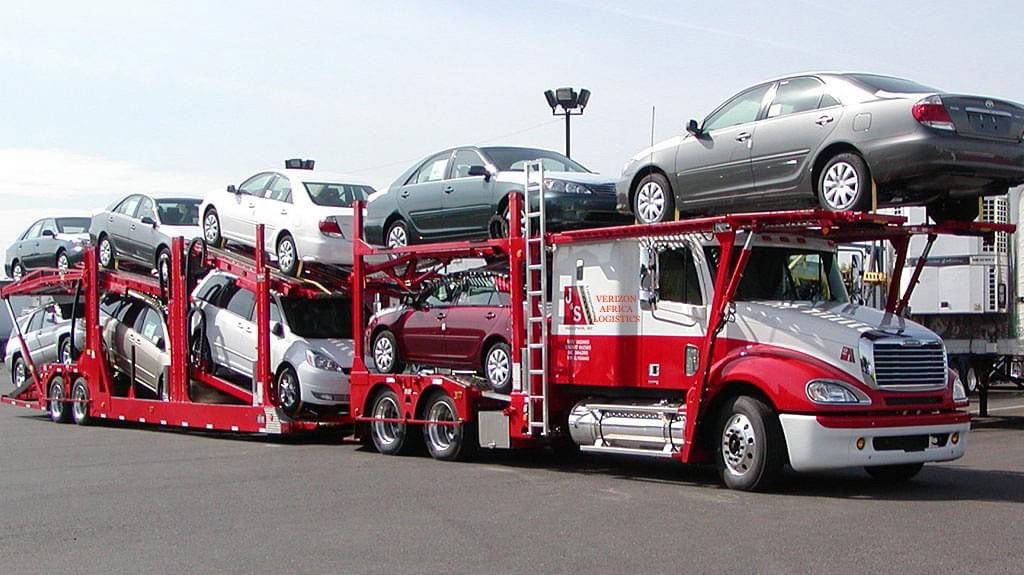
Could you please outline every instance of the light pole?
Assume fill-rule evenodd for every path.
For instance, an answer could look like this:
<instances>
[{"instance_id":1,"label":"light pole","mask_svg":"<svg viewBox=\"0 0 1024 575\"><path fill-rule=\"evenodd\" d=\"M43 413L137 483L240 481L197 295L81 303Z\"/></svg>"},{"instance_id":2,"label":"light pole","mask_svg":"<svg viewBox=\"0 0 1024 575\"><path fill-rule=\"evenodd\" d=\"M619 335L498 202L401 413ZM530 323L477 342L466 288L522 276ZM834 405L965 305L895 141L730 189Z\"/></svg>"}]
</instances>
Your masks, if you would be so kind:
<instances>
[{"instance_id":1,"label":"light pole","mask_svg":"<svg viewBox=\"0 0 1024 575\"><path fill-rule=\"evenodd\" d=\"M575 115L581 115L589 101L590 91L586 89L580 89L578 93L572 88L565 87L554 90L548 90L544 92L547 102L551 109L553 115L563 115L565 119L565 155L570 158L570 116Z\"/></svg>"}]
</instances>

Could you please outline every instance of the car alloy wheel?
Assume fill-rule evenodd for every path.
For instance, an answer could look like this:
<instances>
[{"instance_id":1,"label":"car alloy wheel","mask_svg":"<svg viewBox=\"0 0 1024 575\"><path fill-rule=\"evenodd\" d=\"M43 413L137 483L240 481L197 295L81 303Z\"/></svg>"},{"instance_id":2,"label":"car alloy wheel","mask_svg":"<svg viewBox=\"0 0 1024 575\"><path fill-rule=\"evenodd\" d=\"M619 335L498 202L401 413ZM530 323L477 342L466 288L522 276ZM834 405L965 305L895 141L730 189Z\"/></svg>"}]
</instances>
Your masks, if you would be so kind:
<instances>
[{"instance_id":1,"label":"car alloy wheel","mask_svg":"<svg viewBox=\"0 0 1024 575\"><path fill-rule=\"evenodd\" d=\"M207 244L215 246L219 244L221 236L219 226L219 219L217 214L215 211L209 210L205 217L203 226L204 230L204 238Z\"/></svg>"},{"instance_id":2,"label":"car alloy wheel","mask_svg":"<svg viewBox=\"0 0 1024 575\"><path fill-rule=\"evenodd\" d=\"M390 248L404 247L408 245L408 233L405 225L401 222L395 222L390 228L387 235L386 242L387 247Z\"/></svg>"},{"instance_id":3,"label":"car alloy wheel","mask_svg":"<svg viewBox=\"0 0 1024 575\"><path fill-rule=\"evenodd\" d=\"M98 246L99 262L102 267L109 268L113 267L113 247L108 237L104 236L100 241Z\"/></svg>"},{"instance_id":4,"label":"car alloy wheel","mask_svg":"<svg viewBox=\"0 0 1024 575\"><path fill-rule=\"evenodd\" d=\"M160 282L169 289L170 283L170 256L169 252L165 250L161 250L157 258L157 271Z\"/></svg>"},{"instance_id":5,"label":"car alloy wheel","mask_svg":"<svg viewBox=\"0 0 1024 575\"><path fill-rule=\"evenodd\" d=\"M27 363L19 356L15 359L12 374L12 379L16 388L20 388L24 384L28 377Z\"/></svg>"},{"instance_id":6,"label":"car alloy wheel","mask_svg":"<svg viewBox=\"0 0 1024 575\"><path fill-rule=\"evenodd\" d=\"M56 266L59 272L66 272L70 267L70 262L68 257L66 253L60 252L57 257L56 262Z\"/></svg>"},{"instance_id":7,"label":"car alloy wheel","mask_svg":"<svg viewBox=\"0 0 1024 575\"><path fill-rule=\"evenodd\" d=\"M394 347L390 338L381 336L376 339L374 346L374 361L378 371L389 373L394 366L395 352Z\"/></svg>"},{"instance_id":8,"label":"car alloy wheel","mask_svg":"<svg viewBox=\"0 0 1024 575\"><path fill-rule=\"evenodd\" d=\"M511 359L507 350L504 345L496 344L489 350L486 361L486 373L488 381L494 389L504 391L511 372Z\"/></svg>"},{"instance_id":9,"label":"car alloy wheel","mask_svg":"<svg viewBox=\"0 0 1024 575\"><path fill-rule=\"evenodd\" d=\"M277 248L277 254L278 265L281 271L288 275L295 275L298 267L297 252L293 239L290 236L286 235L279 240Z\"/></svg>"},{"instance_id":10,"label":"car alloy wheel","mask_svg":"<svg viewBox=\"0 0 1024 575\"><path fill-rule=\"evenodd\" d=\"M64 338L61 342L58 355L59 362L65 365L69 365L73 360L72 342L70 336Z\"/></svg>"},{"instance_id":11,"label":"car alloy wheel","mask_svg":"<svg viewBox=\"0 0 1024 575\"><path fill-rule=\"evenodd\" d=\"M25 272L24 268L20 262L15 262L12 269L12 276L15 281L21 280L23 277Z\"/></svg>"},{"instance_id":12,"label":"car alloy wheel","mask_svg":"<svg viewBox=\"0 0 1024 575\"><path fill-rule=\"evenodd\" d=\"M861 182L856 169L850 164L844 161L840 161L831 165L826 172L822 182L822 194L829 209L836 211L849 210L855 205L859 197Z\"/></svg>"},{"instance_id":13,"label":"car alloy wheel","mask_svg":"<svg viewBox=\"0 0 1024 575\"><path fill-rule=\"evenodd\" d=\"M667 201L666 192L658 182L654 181L648 181L642 185L637 192L636 207L636 214L641 223L647 224L660 222L664 220Z\"/></svg>"},{"instance_id":14,"label":"car alloy wheel","mask_svg":"<svg viewBox=\"0 0 1024 575\"><path fill-rule=\"evenodd\" d=\"M297 412L301 404L301 393L297 376L291 368L285 368L278 377L278 397L281 408L287 413L291 415Z\"/></svg>"}]
</instances>

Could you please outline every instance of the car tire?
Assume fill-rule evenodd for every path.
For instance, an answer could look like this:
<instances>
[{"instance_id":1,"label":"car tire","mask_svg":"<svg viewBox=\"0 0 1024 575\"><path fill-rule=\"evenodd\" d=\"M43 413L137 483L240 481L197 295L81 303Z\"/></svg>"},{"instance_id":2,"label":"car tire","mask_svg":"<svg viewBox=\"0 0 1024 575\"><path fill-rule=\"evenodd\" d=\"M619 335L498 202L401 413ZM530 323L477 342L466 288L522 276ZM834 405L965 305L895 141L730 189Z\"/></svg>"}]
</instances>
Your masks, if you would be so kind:
<instances>
[{"instance_id":1,"label":"car tire","mask_svg":"<svg viewBox=\"0 0 1024 575\"><path fill-rule=\"evenodd\" d=\"M404 247L409 245L409 231L408 226L404 220L398 219L389 225L385 234L384 241L385 247L389 248Z\"/></svg>"},{"instance_id":2,"label":"car tire","mask_svg":"<svg viewBox=\"0 0 1024 575\"><path fill-rule=\"evenodd\" d=\"M23 278L25 274L25 269L21 262L16 259L12 264L12 279L17 281Z\"/></svg>"},{"instance_id":3,"label":"car tire","mask_svg":"<svg viewBox=\"0 0 1024 575\"><path fill-rule=\"evenodd\" d=\"M158 378L156 394L156 398L161 401L169 401L169 395L165 379L163 375Z\"/></svg>"},{"instance_id":4,"label":"car tire","mask_svg":"<svg viewBox=\"0 0 1024 575\"><path fill-rule=\"evenodd\" d=\"M899 483L907 481L913 478L920 472L923 467L924 463L912 463L910 464L905 464L874 466L865 467L865 471L876 480L887 483Z\"/></svg>"},{"instance_id":5,"label":"car tire","mask_svg":"<svg viewBox=\"0 0 1024 575\"><path fill-rule=\"evenodd\" d=\"M458 425L450 425L461 421L454 401L447 393L441 392L434 395L428 402L424 411L424 418L428 423L423 424L422 433L429 454L435 459L447 461L463 461L469 459L475 452L479 442L475 421L471 422L464 421Z\"/></svg>"},{"instance_id":6,"label":"car tire","mask_svg":"<svg viewBox=\"0 0 1024 575\"><path fill-rule=\"evenodd\" d=\"M101 235L97 244L97 255L99 263L103 268L112 269L115 267L116 257L116 252L112 242L107 235Z\"/></svg>"},{"instance_id":7,"label":"car tire","mask_svg":"<svg viewBox=\"0 0 1024 575\"><path fill-rule=\"evenodd\" d=\"M727 487L747 491L762 491L771 488L781 476L786 454L785 441L777 416L771 408L761 400L751 396L738 396L728 401L720 412L715 443L715 462L720 476Z\"/></svg>"},{"instance_id":8,"label":"car tire","mask_svg":"<svg viewBox=\"0 0 1024 575\"><path fill-rule=\"evenodd\" d=\"M162 246L157 250L157 254L155 260L155 265L159 282L166 287L166 289L169 293L170 287L171 267L171 259L169 250L166 246Z\"/></svg>"},{"instance_id":9,"label":"car tire","mask_svg":"<svg viewBox=\"0 0 1024 575\"><path fill-rule=\"evenodd\" d=\"M413 435L410 424L380 421L369 421L370 436L377 451L386 455L403 455L413 450ZM385 389L375 396L370 411L371 417L377 419L396 419L401 418L401 403L397 394L392 389Z\"/></svg>"},{"instance_id":10,"label":"car tire","mask_svg":"<svg viewBox=\"0 0 1024 575\"><path fill-rule=\"evenodd\" d=\"M70 259L66 254L65 250L62 249L57 252L55 260L55 266L57 270L61 272L67 272L70 268Z\"/></svg>"},{"instance_id":11,"label":"car tire","mask_svg":"<svg viewBox=\"0 0 1024 575\"><path fill-rule=\"evenodd\" d=\"M278 240L275 253L280 271L284 274L293 277L298 277L300 266L300 261L295 242L290 234L284 232Z\"/></svg>"},{"instance_id":12,"label":"car tire","mask_svg":"<svg viewBox=\"0 0 1024 575\"><path fill-rule=\"evenodd\" d=\"M375 367L378 372L396 374L404 371L404 363L401 358L400 352L396 336L389 329L381 329L374 338L371 350Z\"/></svg>"},{"instance_id":13,"label":"car tire","mask_svg":"<svg viewBox=\"0 0 1024 575\"><path fill-rule=\"evenodd\" d=\"M933 202L927 205L926 209L928 217L937 224L941 224L950 221L973 221L978 218L980 211L980 198L962 198L960 199L946 199Z\"/></svg>"},{"instance_id":14,"label":"car tire","mask_svg":"<svg viewBox=\"0 0 1024 575\"><path fill-rule=\"evenodd\" d=\"M658 173L651 173L640 180L634 190L632 206L634 215L638 222L642 224L650 224L670 221L675 218L675 202L674 194L666 177Z\"/></svg>"},{"instance_id":15,"label":"car tire","mask_svg":"<svg viewBox=\"0 0 1024 575\"><path fill-rule=\"evenodd\" d=\"M19 355L15 355L12 363L11 376L12 384L17 388L24 384L30 377L28 371L28 366L24 359ZM17 341L11 341L8 345L18 345Z\"/></svg>"},{"instance_id":16,"label":"car tire","mask_svg":"<svg viewBox=\"0 0 1024 575\"><path fill-rule=\"evenodd\" d=\"M221 228L219 220L219 214L215 208L211 207L204 213L203 226L203 237L207 245L219 248L223 247L224 241L221 232Z\"/></svg>"},{"instance_id":17,"label":"car tire","mask_svg":"<svg viewBox=\"0 0 1024 575\"><path fill-rule=\"evenodd\" d=\"M288 416L292 417L299 413L302 409L301 388L298 376L294 369L290 366L286 366L278 373L276 385L278 403L281 408Z\"/></svg>"},{"instance_id":18,"label":"car tire","mask_svg":"<svg viewBox=\"0 0 1024 575\"><path fill-rule=\"evenodd\" d=\"M74 352L72 342L70 335L61 337L58 346L58 362L65 365L70 365L74 360Z\"/></svg>"},{"instance_id":19,"label":"car tire","mask_svg":"<svg viewBox=\"0 0 1024 575\"><path fill-rule=\"evenodd\" d=\"M486 350L481 362L482 374L488 381L494 391L504 394L510 393L512 389L512 362L510 346L504 342L496 342Z\"/></svg>"},{"instance_id":20,"label":"car tire","mask_svg":"<svg viewBox=\"0 0 1024 575\"><path fill-rule=\"evenodd\" d=\"M816 194L823 209L830 211L869 211L872 206L872 181L865 161L857 154L850 152L834 155L823 165L816 183Z\"/></svg>"},{"instance_id":21,"label":"car tire","mask_svg":"<svg viewBox=\"0 0 1024 575\"><path fill-rule=\"evenodd\" d=\"M71 417L70 404L65 400L64 383L63 377L58 375L51 380L48 393L48 409L51 420L58 423L66 423L70 421Z\"/></svg>"},{"instance_id":22,"label":"car tire","mask_svg":"<svg viewBox=\"0 0 1024 575\"><path fill-rule=\"evenodd\" d=\"M89 394L88 381L83 377L77 377L73 383L71 394L72 401L71 406L72 418L75 423L79 425L90 425L93 421L90 413Z\"/></svg>"}]
</instances>

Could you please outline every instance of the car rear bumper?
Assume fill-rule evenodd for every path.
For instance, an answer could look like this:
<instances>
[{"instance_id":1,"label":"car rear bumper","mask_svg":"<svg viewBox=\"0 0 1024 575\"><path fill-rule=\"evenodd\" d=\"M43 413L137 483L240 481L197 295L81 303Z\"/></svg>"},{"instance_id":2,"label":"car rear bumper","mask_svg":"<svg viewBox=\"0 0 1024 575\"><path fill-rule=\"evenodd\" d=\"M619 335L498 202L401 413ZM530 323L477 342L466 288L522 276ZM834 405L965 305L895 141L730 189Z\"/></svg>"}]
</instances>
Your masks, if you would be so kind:
<instances>
[{"instance_id":1,"label":"car rear bumper","mask_svg":"<svg viewBox=\"0 0 1024 575\"><path fill-rule=\"evenodd\" d=\"M296 246L301 261L334 265L352 265L352 240L345 238L334 238L320 235L318 236L296 237Z\"/></svg>"},{"instance_id":2,"label":"car rear bumper","mask_svg":"<svg viewBox=\"0 0 1024 575\"><path fill-rule=\"evenodd\" d=\"M969 415L961 412L921 418L906 416L906 421L915 425L894 425L893 418L874 418L867 416L836 416L826 417L810 415L783 414L779 415L788 448L790 464L797 471L807 471L872 466L944 461L954 460L963 456L966 448L966 437L970 427ZM859 439L864 439L863 448L857 448ZM958 442L952 442L953 434L958 434ZM910 445L919 441L922 445Z\"/></svg>"},{"instance_id":3,"label":"car rear bumper","mask_svg":"<svg viewBox=\"0 0 1024 575\"><path fill-rule=\"evenodd\" d=\"M300 382L301 398L304 403L318 405L343 405L350 403L350 393L349 376L342 372L322 370L314 368L310 364L303 362L297 367L297 374Z\"/></svg>"},{"instance_id":4,"label":"car rear bumper","mask_svg":"<svg viewBox=\"0 0 1024 575\"><path fill-rule=\"evenodd\" d=\"M987 186L1011 186L1024 182L1024 143L977 138L941 133L923 127L909 134L865 144L861 149L877 183L884 188L888 184L906 184L910 191L949 191L959 189L979 190Z\"/></svg>"}]
</instances>

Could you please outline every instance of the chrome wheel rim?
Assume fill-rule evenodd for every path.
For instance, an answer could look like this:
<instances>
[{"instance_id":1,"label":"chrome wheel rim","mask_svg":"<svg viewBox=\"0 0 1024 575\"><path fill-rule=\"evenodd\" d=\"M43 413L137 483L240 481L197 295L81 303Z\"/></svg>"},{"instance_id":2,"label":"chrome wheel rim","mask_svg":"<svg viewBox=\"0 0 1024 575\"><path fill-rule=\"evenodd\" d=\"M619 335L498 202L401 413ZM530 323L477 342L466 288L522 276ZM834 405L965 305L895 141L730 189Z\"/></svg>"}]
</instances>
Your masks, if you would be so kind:
<instances>
[{"instance_id":1,"label":"chrome wheel rim","mask_svg":"<svg viewBox=\"0 0 1024 575\"><path fill-rule=\"evenodd\" d=\"M204 238L208 243L212 244L216 243L219 237L219 221L217 215L211 212L212 213L207 214L204 220Z\"/></svg>"},{"instance_id":2,"label":"chrome wheel rim","mask_svg":"<svg viewBox=\"0 0 1024 575\"><path fill-rule=\"evenodd\" d=\"M99 257L101 265L109 268L112 256L112 248L108 239L104 238L100 243L99 248Z\"/></svg>"},{"instance_id":3,"label":"chrome wheel rim","mask_svg":"<svg viewBox=\"0 0 1024 575\"><path fill-rule=\"evenodd\" d=\"M67 255L62 253L57 259L57 269L61 272L65 272L69 269L70 265Z\"/></svg>"},{"instance_id":4,"label":"chrome wheel rim","mask_svg":"<svg viewBox=\"0 0 1024 575\"><path fill-rule=\"evenodd\" d=\"M838 211L850 209L854 205L859 189L859 178L855 168L847 162L837 162L827 169L823 182L823 193L825 201L829 208Z\"/></svg>"},{"instance_id":5,"label":"chrome wheel rim","mask_svg":"<svg viewBox=\"0 0 1024 575\"><path fill-rule=\"evenodd\" d=\"M965 380L964 381L967 391L974 393L978 389L979 385L979 381L976 370L972 369L968 369Z\"/></svg>"},{"instance_id":6,"label":"chrome wheel rim","mask_svg":"<svg viewBox=\"0 0 1024 575\"><path fill-rule=\"evenodd\" d=\"M281 376L278 383L279 399L282 406L286 409L292 409L297 405L299 398L299 394L298 383L294 375L289 371L284 371Z\"/></svg>"},{"instance_id":7,"label":"chrome wheel rim","mask_svg":"<svg viewBox=\"0 0 1024 575\"><path fill-rule=\"evenodd\" d=\"M723 431L722 438L722 454L727 469L734 475L744 475L749 471L755 460L757 445L757 439L751 422L745 414L736 413L731 416Z\"/></svg>"},{"instance_id":8,"label":"chrome wheel rim","mask_svg":"<svg viewBox=\"0 0 1024 575\"><path fill-rule=\"evenodd\" d=\"M64 340L59 351L59 359L60 363L67 365L71 363L72 347L70 338L65 340Z\"/></svg>"},{"instance_id":9,"label":"chrome wheel rim","mask_svg":"<svg viewBox=\"0 0 1024 575\"><path fill-rule=\"evenodd\" d=\"M379 421L373 421L373 428L374 434L382 444L386 446L397 442L404 425L399 423ZM375 405L373 413L373 417L377 419L396 419L400 418L400 412L397 404L394 398L390 396L386 396L379 399Z\"/></svg>"},{"instance_id":10,"label":"chrome wheel rim","mask_svg":"<svg viewBox=\"0 0 1024 575\"><path fill-rule=\"evenodd\" d=\"M455 440L457 431L454 425L444 425L428 424L427 431L428 438L432 445L434 451L445 451L450 448ZM443 401L437 401L432 405L428 415L428 420L432 422L444 422L449 423L457 421L454 412L448 403Z\"/></svg>"},{"instance_id":11,"label":"chrome wheel rim","mask_svg":"<svg viewBox=\"0 0 1024 575\"><path fill-rule=\"evenodd\" d=\"M657 182L647 182L638 190L637 197L637 215L642 223L657 223L663 219L666 205L666 197L664 189Z\"/></svg>"},{"instance_id":12,"label":"chrome wheel rim","mask_svg":"<svg viewBox=\"0 0 1024 575\"><path fill-rule=\"evenodd\" d=\"M374 360L378 370L384 372L389 372L394 364L394 347L389 338L380 335L374 345Z\"/></svg>"},{"instance_id":13,"label":"chrome wheel rim","mask_svg":"<svg viewBox=\"0 0 1024 575\"><path fill-rule=\"evenodd\" d=\"M76 421L80 421L86 418L88 406L86 402L88 398L88 394L85 387L76 385L72 391L72 398L74 401L72 408L73 415Z\"/></svg>"},{"instance_id":14,"label":"chrome wheel rim","mask_svg":"<svg viewBox=\"0 0 1024 575\"><path fill-rule=\"evenodd\" d=\"M55 417L59 417L63 415L65 407L63 402L64 398L62 381L55 381L51 384L50 391L50 411Z\"/></svg>"},{"instance_id":15,"label":"chrome wheel rim","mask_svg":"<svg viewBox=\"0 0 1024 575\"><path fill-rule=\"evenodd\" d=\"M20 263L17 263L12 271L12 275L14 280L21 280L24 274L24 269Z\"/></svg>"},{"instance_id":16,"label":"chrome wheel rim","mask_svg":"<svg viewBox=\"0 0 1024 575\"><path fill-rule=\"evenodd\" d=\"M15 366L14 371L14 378L15 386L20 387L24 384L28 376L27 371L26 365L24 360L19 360Z\"/></svg>"},{"instance_id":17,"label":"chrome wheel rim","mask_svg":"<svg viewBox=\"0 0 1024 575\"><path fill-rule=\"evenodd\" d=\"M291 240L286 238L279 243L277 256L279 265L281 269L286 270L291 269L295 263L295 248Z\"/></svg>"},{"instance_id":18,"label":"chrome wheel rim","mask_svg":"<svg viewBox=\"0 0 1024 575\"><path fill-rule=\"evenodd\" d=\"M158 272L165 286L169 285L170 269L170 255L165 253L160 256L158 263Z\"/></svg>"},{"instance_id":19,"label":"chrome wheel rim","mask_svg":"<svg viewBox=\"0 0 1024 575\"><path fill-rule=\"evenodd\" d=\"M404 247L408 245L408 235L404 226L395 224L397 225L392 226L388 233L387 242L387 248Z\"/></svg>"},{"instance_id":20,"label":"chrome wheel rim","mask_svg":"<svg viewBox=\"0 0 1024 575\"><path fill-rule=\"evenodd\" d=\"M510 358L504 349L495 347L488 355L486 369L489 381L493 387L497 387L504 383L510 372Z\"/></svg>"}]
</instances>

